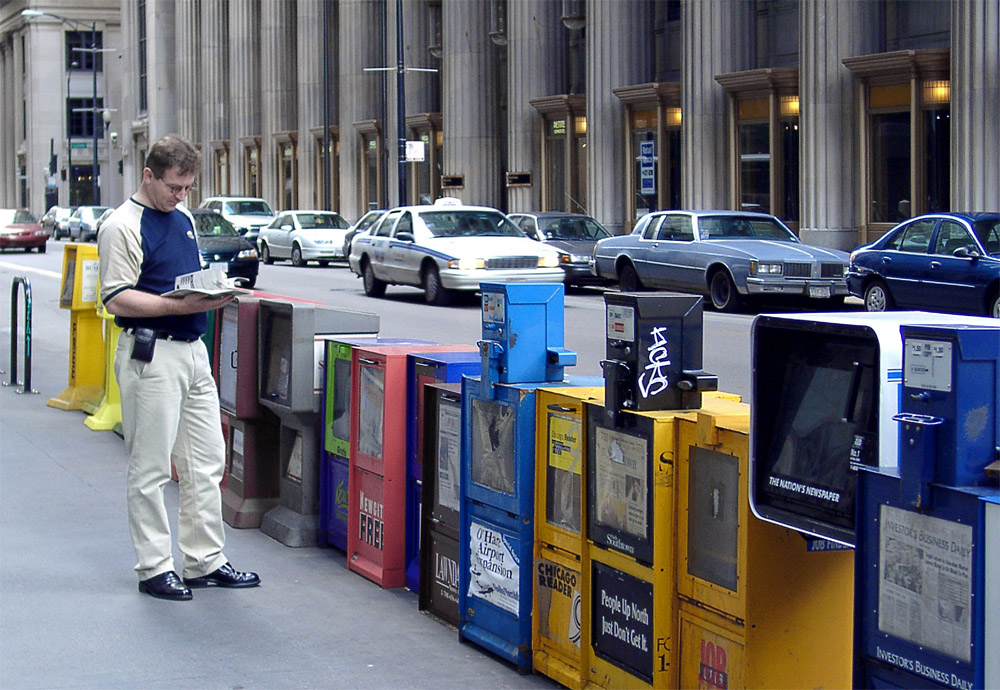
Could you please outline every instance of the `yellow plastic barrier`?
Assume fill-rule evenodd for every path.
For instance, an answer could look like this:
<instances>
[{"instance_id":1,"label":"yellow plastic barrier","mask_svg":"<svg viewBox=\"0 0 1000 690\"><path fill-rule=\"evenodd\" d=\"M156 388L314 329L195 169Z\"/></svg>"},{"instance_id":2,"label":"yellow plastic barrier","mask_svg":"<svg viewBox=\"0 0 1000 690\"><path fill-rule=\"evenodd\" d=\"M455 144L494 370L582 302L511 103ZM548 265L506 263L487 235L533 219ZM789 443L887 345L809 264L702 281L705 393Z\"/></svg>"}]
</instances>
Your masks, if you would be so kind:
<instances>
[{"instance_id":1,"label":"yellow plastic barrier","mask_svg":"<svg viewBox=\"0 0 1000 690\"><path fill-rule=\"evenodd\" d=\"M118 338L122 330L114 321L114 316L104 310L102 305L99 313L104 320L105 337L104 342L104 397L97 406L88 403L83 406L84 410L91 413L84 422L87 427L96 431L102 431L111 430L121 423L121 404L120 391L114 370L114 361Z\"/></svg>"},{"instance_id":2,"label":"yellow plastic barrier","mask_svg":"<svg viewBox=\"0 0 1000 690\"><path fill-rule=\"evenodd\" d=\"M98 256L96 246L82 244L67 244L65 248L60 296L60 307L70 311L69 375L68 387L58 396L47 401L48 406L66 410L78 410L88 403L97 404L104 395L104 377L105 371L103 321L96 311L98 298Z\"/></svg>"}]
</instances>

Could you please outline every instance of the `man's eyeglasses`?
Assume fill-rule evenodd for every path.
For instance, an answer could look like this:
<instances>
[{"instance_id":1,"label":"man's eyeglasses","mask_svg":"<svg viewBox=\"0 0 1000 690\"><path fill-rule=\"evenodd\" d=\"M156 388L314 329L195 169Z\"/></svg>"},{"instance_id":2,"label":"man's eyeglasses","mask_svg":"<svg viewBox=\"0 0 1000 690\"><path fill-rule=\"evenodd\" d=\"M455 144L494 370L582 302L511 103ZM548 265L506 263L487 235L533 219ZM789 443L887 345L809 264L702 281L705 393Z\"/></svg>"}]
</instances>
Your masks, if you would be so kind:
<instances>
[{"instance_id":1,"label":"man's eyeglasses","mask_svg":"<svg viewBox=\"0 0 1000 690\"><path fill-rule=\"evenodd\" d=\"M172 184L168 183L161 178L156 178L167 187L171 194L176 196L182 192L186 194L194 188L194 185L180 185Z\"/></svg>"}]
</instances>

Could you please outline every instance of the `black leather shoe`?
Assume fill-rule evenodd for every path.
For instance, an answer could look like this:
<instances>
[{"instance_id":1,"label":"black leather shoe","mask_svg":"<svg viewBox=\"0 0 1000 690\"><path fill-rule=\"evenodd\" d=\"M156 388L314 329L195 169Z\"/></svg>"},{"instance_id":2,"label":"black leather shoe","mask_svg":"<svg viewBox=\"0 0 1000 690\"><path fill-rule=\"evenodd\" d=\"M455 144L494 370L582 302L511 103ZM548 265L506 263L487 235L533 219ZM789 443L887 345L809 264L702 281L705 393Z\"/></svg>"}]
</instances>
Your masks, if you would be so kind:
<instances>
[{"instance_id":1,"label":"black leather shoe","mask_svg":"<svg viewBox=\"0 0 1000 690\"><path fill-rule=\"evenodd\" d=\"M182 583L180 577L173 571L168 571L157 576L138 582L139 591L160 599L179 601L192 600L192 591Z\"/></svg>"},{"instance_id":2,"label":"black leather shoe","mask_svg":"<svg viewBox=\"0 0 1000 690\"><path fill-rule=\"evenodd\" d=\"M227 588L245 588L258 586L260 582L259 576L252 572L238 572L228 562L217 570L204 576L193 578L185 578L184 583L192 588L202 588L212 586Z\"/></svg>"}]
</instances>

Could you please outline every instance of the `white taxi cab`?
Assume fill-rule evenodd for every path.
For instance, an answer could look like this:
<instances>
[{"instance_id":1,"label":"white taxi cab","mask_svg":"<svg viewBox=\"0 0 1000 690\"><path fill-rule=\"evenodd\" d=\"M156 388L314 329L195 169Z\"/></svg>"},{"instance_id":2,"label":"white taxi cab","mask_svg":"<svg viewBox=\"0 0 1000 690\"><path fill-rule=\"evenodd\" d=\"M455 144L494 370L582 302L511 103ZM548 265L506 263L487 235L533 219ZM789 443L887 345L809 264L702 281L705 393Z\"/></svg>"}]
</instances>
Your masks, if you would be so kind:
<instances>
[{"instance_id":1,"label":"white taxi cab","mask_svg":"<svg viewBox=\"0 0 1000 690\"><path fill-rule=\"evenodd\" d=\"M478 291L482 281L563 282L564 276L558 251L528 238L521 229L501 212L493 208L462 205L457 199L444 198L432 205L403 207L390 210L369 231L354 238L349 261L352 271L362 277L366 295L382 297L388 284L422 287L428 304L448 304L456 291Z\"/></svg>"}]
</instances>

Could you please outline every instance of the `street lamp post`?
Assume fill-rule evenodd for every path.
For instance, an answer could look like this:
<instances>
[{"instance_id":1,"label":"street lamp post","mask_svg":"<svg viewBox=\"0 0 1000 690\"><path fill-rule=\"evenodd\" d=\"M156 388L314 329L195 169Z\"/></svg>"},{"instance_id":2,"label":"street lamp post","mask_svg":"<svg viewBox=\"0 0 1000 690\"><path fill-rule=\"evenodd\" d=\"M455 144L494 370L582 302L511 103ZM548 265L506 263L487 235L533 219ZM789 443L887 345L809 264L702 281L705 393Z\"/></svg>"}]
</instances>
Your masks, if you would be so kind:
<instances>
[{"instance_id":1,"label":"street lamp post","mask_svg":"<svg viewBox=\"0 0 1000 690\"><path fill-rule=\"evenodd\" d=\"M90 28L91 37L90 48L73 48L78 52L91 53L92 81L92 104L89 110L91 114L93 159L92 180L93 205L100 205L98 138L100 130L98 124L99 120L97 102L98 95L97 84L98 78L97 57L101 50L96 47L96 21L92 21ZM31 9L23 9L21 15L27 18L48 16L63 22L81 27L86 27L85 23L70 19L57 14ZM69 140L69 128L67 128L67 137Z\"/></svg>"}]
</instances>

